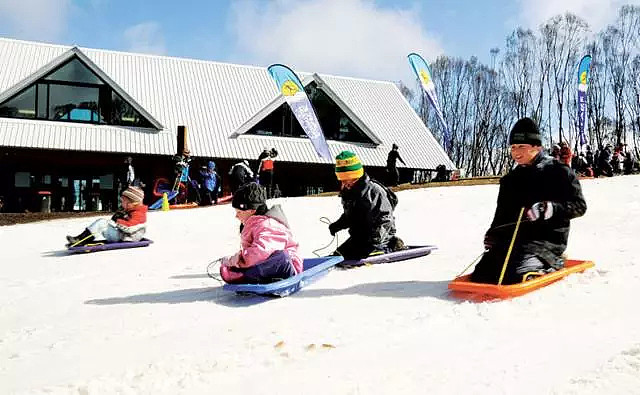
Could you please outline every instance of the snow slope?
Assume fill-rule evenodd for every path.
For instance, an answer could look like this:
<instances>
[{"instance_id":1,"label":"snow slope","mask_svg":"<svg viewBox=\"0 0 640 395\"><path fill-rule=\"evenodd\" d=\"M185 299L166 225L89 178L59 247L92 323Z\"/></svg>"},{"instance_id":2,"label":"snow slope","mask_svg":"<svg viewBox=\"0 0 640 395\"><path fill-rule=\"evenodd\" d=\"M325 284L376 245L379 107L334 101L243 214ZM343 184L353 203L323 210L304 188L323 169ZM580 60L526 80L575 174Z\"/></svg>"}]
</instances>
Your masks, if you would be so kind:
<instances>
[{"instance_id":1,"label":"snow slope","mask_svg":"<svg viewBox=\"0 0 640 395\"><path fill-rule=\"evenodd\" d=\"M89 219L82 218L0 227L0 393L142 394L213 393L297 394L446 393L540 393L613 394L640 393L640 321L637 304L640 281L640 220L640 175L582 181L588 208L586 216L573 221L568 251L572 258L596 260L596 268L525 296L508 301L477 304L450 299L446 284L481 252L483 235L494 213L497 185L421 189L401 192L397 215L399 234L407 243L436 243L440 249L429 256L405 262L343 271L336 270L297 294L281 299L246 298L222 292L218 284L204 273L209 260L236 251L238 223L230 206L151 213L148 236L156 242L151 247L67 256L62 250L65 233L78 233ZM280 199L306 256L332 239L318 217L338 218L340 206L338 197Z\"/></svg>"}]
</instances>

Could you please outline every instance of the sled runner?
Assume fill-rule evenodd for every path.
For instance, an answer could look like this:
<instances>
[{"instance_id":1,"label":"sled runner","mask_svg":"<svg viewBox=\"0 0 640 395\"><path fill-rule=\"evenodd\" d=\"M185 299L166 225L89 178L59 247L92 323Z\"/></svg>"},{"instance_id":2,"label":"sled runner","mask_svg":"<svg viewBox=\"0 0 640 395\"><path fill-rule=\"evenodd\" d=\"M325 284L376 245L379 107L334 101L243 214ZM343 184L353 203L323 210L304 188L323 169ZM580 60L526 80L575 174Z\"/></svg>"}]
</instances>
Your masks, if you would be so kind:
<instances>
[{"instance_id":1,"label":"sled runner","mask_svg":"<svg viewBox=\"0 0 640 395\"><path fill-rule=\"evenodd\" d=\"M343 258L338 256L328 256L330 257L310 258L304 259L303 265L304 269L302 273L286 279L267 284L224 284L223 289L229 291L233 291L242 294L254 294L258 295L284 297L289 295L298 291L307 285L315 281L324 275L337 264L342 262Z\"/></svg>"},{"instance_id":2,"label":"sled runner","mask_svg":"<svg viewBox=\"0 0 640 395\"><path fill-rule=\"evenodd\" d=\"M406 249L389 253L371 256L358 260L346 260L338 264L337 266L343 268L352 268L367 265L389 263L416 258L428 255L438 247L431 245L426 245L424 246L410 246Z\"/></svg>"},{"instance_id":3,"label":"sled runner","mask_svg":"<svg viewBox=\"0 0 640 395\"><path fill-rule=\"evenodd\" d=\"M465 275L457 278L448 284L448 288L452 291L453 296L463 299L478 301L482 301L494 299L505 299L520 296L546 286L554 282L558 281L571 274L585 271L587 269L595 266L594 262L590 261L572 260L566 260L563 268L557 271L541 275L537 274L530 274L538 276L532 279L521 283L509 285L501 285L478 283L470 282L470 275Z\"/></svg>"},{"instance_id":4,"label":"sled runner","mask_svg":"<svg viewBox=\"0 0 640 395\"><path fill-rule=\"evenodd\" d=\"M68 251L72 253L87 253L107 250L118 249L141 247L145 247L152 243L152 241L148 239L144 238L139 241L131 242L115 242L111 243L104 241L99 241L86 245L82 246L68 247Z\"/></svg>"}]
</instances>

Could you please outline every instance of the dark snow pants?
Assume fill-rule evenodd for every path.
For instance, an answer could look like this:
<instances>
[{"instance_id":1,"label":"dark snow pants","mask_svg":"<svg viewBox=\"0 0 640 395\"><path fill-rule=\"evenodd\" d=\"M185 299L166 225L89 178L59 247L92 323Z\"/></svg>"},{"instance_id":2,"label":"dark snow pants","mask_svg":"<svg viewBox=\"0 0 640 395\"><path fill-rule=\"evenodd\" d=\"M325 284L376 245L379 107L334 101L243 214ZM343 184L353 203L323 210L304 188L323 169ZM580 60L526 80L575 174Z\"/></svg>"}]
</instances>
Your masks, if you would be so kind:
<instances>
[{"instance_id":1,"label":"dark snow pants","mask_svg":"<svg viewBox=\"0 0 640 395\"><path fill-rule=\"evenodd\" d=\"M558 267L552 267L533 254L519 253L514 251L509 259L502 284L505 285L521 283L525 274L531 272L548 271L552 271L562 266L559 259ZM500 276L506 254L505 249L491 249L485 253L471 275L471 280L474 282L490 284L497 284Z\"/></svg>"},{"instance_id":2,"label":"dark snow pants","mask_svg":"<svg viewBox=\"0 0 640 395\"><path fill-rule=\"evenodd\" d=\"M242 278L237 281L237 283L252 284L266 284L270 283L291 277L297 274L295 270L289 254L285 251L280 250L275 252L264 261L256 265L246 268L232 268L232 271L242 273Z\"/></svg>"}]
</instances>

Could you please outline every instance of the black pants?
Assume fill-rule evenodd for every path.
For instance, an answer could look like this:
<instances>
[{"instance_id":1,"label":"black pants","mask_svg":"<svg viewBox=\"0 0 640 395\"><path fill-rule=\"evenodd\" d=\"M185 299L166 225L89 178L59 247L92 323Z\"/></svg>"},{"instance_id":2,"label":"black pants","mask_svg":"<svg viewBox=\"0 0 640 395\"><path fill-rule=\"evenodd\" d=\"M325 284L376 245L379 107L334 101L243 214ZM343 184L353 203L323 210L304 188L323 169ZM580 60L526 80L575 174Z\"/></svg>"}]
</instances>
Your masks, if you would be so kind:
<instances>
[{"instance_id":1,"label":"black pants","mask_svg":"<svg viewBox=\"0 0 640 395\"><path fill-rule=\"evenodd\" d=\"M270 198L272 197L273 175L273 171L263 171L259 173L259 183L266 189L267 193L267 197Z\"/></svg>"},{"instance_id":2,"label":"black pants","mask_svg":"<svg viewBox=\"0 0 640 395\"><path fill-rule=\"evenodd\" d=\"M380 251L380 249L375 247L369 243L365 241L360 241L351 237L339 246L334 254L343 256L345 260L357 260L365 258L369 256L372 252L376 251ZM388 244L381 251L385 253L391 252L391 248L389 246L393 240L393 237Z\"/></svg>"},{"instance_id":3,"label":"black pants","mask_svg":"<svg viewBox=\"0 0 640 395\"><path fill-rule=\"evenodd\" d=\"M397 186L399 181L399 172L397 168L398 167L389 167L387 168L388 182L388 186Z\"/></svg>"},{"instance_id":4,"label":"black pants","mask_svg":"<svg viewBox=\"0 0 640 395\"><path fill-rule=\"evenodd\" d=\"M514 251L510 257L502 283L504 285L521 283L525 274L529 272L537 272L543 270L553 270L553 268L536 256L531 254L521 253ZM471 275L471 280L474 282L490 284L497 284L503 267L506 254L506 250L501 248L489 250L485 253Z\"/></svg>"}]
</instances>

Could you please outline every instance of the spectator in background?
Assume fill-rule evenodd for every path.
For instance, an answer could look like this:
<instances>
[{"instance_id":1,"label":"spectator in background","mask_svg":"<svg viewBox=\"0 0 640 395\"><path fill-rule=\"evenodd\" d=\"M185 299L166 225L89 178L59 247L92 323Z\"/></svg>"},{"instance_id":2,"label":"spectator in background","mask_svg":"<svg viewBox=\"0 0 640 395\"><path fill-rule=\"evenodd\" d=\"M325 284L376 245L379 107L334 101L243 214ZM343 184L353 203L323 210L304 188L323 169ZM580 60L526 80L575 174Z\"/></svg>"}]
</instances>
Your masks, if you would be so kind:
<instances>
[{"instance_id":1,"label":"spectator in background","mask_svg":"<svg viewBox=\"0 0 640 395\"><path fill-rule=\"evenodd\" d=\"M599 157L598 166L600 175L604 175L609 177L613 176L613 169L611 165L612 155L611 148L613 147L609 144L600 152Z\"/></svg>"},{"instance_id":2,"label":"spectator in background","mask_svg":"<svg viewBox=\"0 0 640 395\"><path fill-rule=\"evenodd\" d=\"M557 160L560 160L560 152L561 148L560 145L556 144L554 144L550 152L550 156L551 156Z\"/></svg>"},{"instance_id":3,"label":"spectator in background","mask_svg":"<svg viewBox=\"0 0 640 395\"><path fill-rule=\"evenodd\" d=\"M587 163L589 167L593 167L594 165L594 154L592 151L590 146L587 146L586 149L586 153L585 158L586 156Z\"/></svg>"},{"instance_id":4,"label":"spectator in background","mask_svg":"<svg viewBox=\"0 0 640 395\"><path fill-rule=\"evenodd\" d=\"M258 174L259 184L265 188L267 192L267 198L272 198L273 189L274 160L278 153L274 148L269 149L265 148L258 158Z\"/></svg>"},{"instance_id":5,"label":"spectator in background","mask_svg":"<svg viewBox=\"0 0 640 395\"><path fill-rule=\"evenodd\" d=\"M624 174L627 175L632 174L635 164L635 162L631 153L632 152L627 152L624 161Z\"/></svg>"},{"instance_id":6,"label":"spectator in background","mask_svg":"<svg viewBox=\"0 0 640 395\"><path fill-rule=\"evenodd\" d=\"M199 191L200 199L200 205L206 205L217 204L218 193L220 186L220 177L215 169L215 162L209 160L207 166L202 166L199 172L200 180L199 186L200 192Z\"/></svg>"},{"instance_id":7,"label":"spectator in background","mask_svg":"<svg viewBox=\"0 0 640 395\"><path fill-rule=\"evenodd\" d=\"M391 151L388 153L387 164L388 186L394 186L398 185L399 181L399 172L397 168L397 159L406 166L406 164L400 156L398 151L399 147L393 142Z\"/></svg>"},{"instance_id":8,"label":"spectator in background","mask_svg":"<svg viewBox=\"0 0 640 395\"><path fill-rule=\"evenodd\" d=\"M560 145L559 158L560 162L570 167L571 167L572 155L572 151L568 144L564 141L560 143Z\"/></svg>"}]
</instances>

